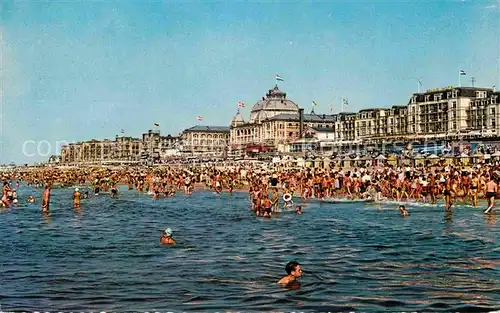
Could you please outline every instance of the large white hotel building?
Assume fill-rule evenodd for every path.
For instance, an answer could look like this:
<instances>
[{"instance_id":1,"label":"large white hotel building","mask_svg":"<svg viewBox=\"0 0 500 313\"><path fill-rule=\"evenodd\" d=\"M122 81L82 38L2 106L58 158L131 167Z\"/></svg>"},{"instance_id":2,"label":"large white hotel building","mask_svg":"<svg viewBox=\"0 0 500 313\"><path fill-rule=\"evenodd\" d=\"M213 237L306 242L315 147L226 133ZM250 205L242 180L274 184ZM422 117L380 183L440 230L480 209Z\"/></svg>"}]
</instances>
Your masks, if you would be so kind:
<instances>
[{"instance_id":1,"label":"large white hotel building","mask_svg":"<svg viewBox=\"0 0 500 313\"><path fill-rule=\"evenodd\" d=\"M270 151L289 152L293 143L301 139L309 128L324 134L332 146L356 143L368 143L377 144L398 140L456 140L460 138L480 138L498 136L500 132L500 93L492 88L466 87L446 87L413 94L406 105L397 105L385 108L364 109L358 112L344 112L336 114L317 114L313 111L307 114L276 85L252 106L249 118L245 119L238 109L229 126L196 126L186 129L178 136L160 136L159 132L151 131L143 134L142 138L118 137L114 140L76 142L62 148L61 163L79 163L121 160L135 162L147 156L157 159L173 155L182 156L222 156Z\"/></svg>"}]
</instances>

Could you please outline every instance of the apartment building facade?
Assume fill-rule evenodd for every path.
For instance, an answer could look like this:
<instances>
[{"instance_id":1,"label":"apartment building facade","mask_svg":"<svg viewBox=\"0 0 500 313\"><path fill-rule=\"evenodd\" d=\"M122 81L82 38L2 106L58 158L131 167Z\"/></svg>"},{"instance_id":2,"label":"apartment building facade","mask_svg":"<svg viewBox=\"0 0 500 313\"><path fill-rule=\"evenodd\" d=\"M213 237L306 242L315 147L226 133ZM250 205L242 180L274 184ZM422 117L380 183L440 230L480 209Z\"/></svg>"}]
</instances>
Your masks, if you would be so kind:
<instances>
[{"instance_id":1,"label":"apartment building facade","mask_svg":"<svg viewBox=\"0 0 500 313\"><path fill-rule=\"evenodd\" d=\"M479 137L500 135L500 93L492 88L450 86L438 89L430 89L425 92L412 94L407 104L385 108L363 109L356 113L343 112L336 114L316 114L313 109L309 114L300 114L301 110L298 104L288 98L277 86L267 92L265 96L255 103L246 121L239 109L229 126L195 126L184 130L180 136L161 136L159 131L149 131L143 134L141 139L132 137L116 136L115 140L92 141L73 143L62 148L61 162L67 164L119 160L137 162L145 158L150 159L164 158L173 155L196 156L222 156L228 153L242 154L250 152L276 151L285 152L290 151L290 145L301 137L300 130L301 118L304 128L325 129L332 144L340 145L354 143L381 143L396 140L454 140L464 136Z\"/></svg>"},{"instance_id":2,"label":"apartment building facade","mask_svg":"<svg viewBox=\"0 0 500 313\"><path fill-rule=\"evenodd\" d=\"M227 126L194 126L184 130L181 135L182 146L181 149L181 153L186 156L222 156L227 155L229 150L230 128Z\"/></svg>"}]
</instances>

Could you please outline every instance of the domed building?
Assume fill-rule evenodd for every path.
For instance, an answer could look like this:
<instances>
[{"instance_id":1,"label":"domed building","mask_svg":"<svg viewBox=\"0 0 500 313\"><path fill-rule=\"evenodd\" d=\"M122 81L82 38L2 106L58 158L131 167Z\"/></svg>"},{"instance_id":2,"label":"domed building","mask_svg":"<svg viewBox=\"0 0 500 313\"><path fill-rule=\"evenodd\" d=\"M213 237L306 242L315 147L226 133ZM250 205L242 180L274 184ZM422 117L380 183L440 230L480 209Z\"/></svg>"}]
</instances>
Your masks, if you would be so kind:
<instances>
[{"instance_id":1,"label":"domed building","mask_svg":"<svg viewBox=\"0 0 500 313\"><path fill-rule=\"evenodd\" d=\"M265 120L280 114L296 114L299 112L299 108L297 104L290 100L286 98L286 93L282 92L277 85L272 89L265 96L252 107L249 123L261 123Z\"/></svg>"},{"instance_id":2,"label":"domed building","mask_svg":"<svg viewBox=\"0 0 500 313\"><path fill-rule=\"evenodd\" d=\"M239 108L231 123L230 137L231 151L236 152L255 153L271 151L282 151L286 150L284 147L289 141L297 139L299 135L299 106L294 102L287 98L287 94L281 91L277 85L268 91L264 97L256 103L252 107L248 121L244 121Z\"/></svg>"},{"instance_id":3,"label":"domed building","mask_svg":"<svg viewBox=\"0 0 500 313\"><path fill-rule=\"evenodd\" d=\"M349 139L354 135L353 123L349 121L349 127L340 127L344 120L352 120L352 113L342 113L337 115L316 114L313 109L310 114L303 114L303 110L293 101L287 98L287 94L281 91L277 85L272 89L270 89L264 97L256 103L252 107L248 121L244 120L239 109L231 122L230 131L230 140L231 152L236 155L241 154L254 154L262 152L274 151L283 152L290 152L292 147L292 143L296 141L301 137L300 132L300 128L301 112L303 121L302 130L303 135L306 128L317 128L339 133L334 137Z\"/></svg>"}]
</instances>

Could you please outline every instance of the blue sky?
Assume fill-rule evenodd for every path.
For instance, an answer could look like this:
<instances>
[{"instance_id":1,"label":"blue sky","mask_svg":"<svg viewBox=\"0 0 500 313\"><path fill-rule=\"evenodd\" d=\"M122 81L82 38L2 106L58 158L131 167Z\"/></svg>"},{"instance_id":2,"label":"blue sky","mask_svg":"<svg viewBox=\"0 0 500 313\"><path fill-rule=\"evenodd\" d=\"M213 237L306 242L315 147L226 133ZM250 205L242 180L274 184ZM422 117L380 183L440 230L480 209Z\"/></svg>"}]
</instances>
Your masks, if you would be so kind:
<instances>
[{"instance_id":1,"label":"blue sky","mask_svg":"<svg viewBox=\"0 0 500 313\"><path fill-rule=\"evenodd\" d=\"M498 1L458 1L443 2L359 1L267 1L243 3L230 1L125 2L111 1L66 2L62 1L1 1L1 72L2 90L0 163L30 163L46 160L45 155L59 153L59 142L112 138L124 128L126 135L138 136L160 122L162 134L177 134L184 129L197 124L196 115L203 115L205 125L228 125L237 108L238 101L245 102L244 116L248 117L251 106L273 87L275 74L279 74L286 80L279 86L290 98L308 111L313 100L319 104L317 110L328 114L330 104L339 112L342 97L349 97L349 110L405 104L417 87L416 76L422 79L424 89L458 84L458 69L465 69L468 75L461 84L469 84L473 75L478 86L500 86L500 10Z\"/></svg>"}]
</instances>

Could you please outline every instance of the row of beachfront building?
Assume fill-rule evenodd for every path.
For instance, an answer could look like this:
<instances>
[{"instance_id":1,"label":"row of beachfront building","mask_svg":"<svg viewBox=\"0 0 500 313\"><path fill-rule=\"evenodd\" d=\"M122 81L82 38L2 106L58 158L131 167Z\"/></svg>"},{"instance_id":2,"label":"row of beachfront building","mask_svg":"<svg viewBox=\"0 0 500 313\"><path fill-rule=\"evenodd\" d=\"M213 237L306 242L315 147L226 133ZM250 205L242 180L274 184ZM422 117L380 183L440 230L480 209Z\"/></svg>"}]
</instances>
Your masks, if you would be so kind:
<instances>
[{"instance_id":1,"label":"row of beachfront building","mask_svg":"<svg viewBox=\"0 0 500 313\"><path fill-rule=\"evenodd\" d=\"M114 161L136 162L145 161L155 162L173 157L187 157L194 156L217 157L238 156L246 154L256 154L269 151L290 152L300 150L304 141L315 142L314 147L327 150L357 144L379 144L392 141L419 140L444 140L451 141L466 137L470 138L499 136L500 132L500 93L492 88L464 87L449 87L413 94L407 104L388 108L365 109L358 112L343 112L336 114L317 114L313 110L308 114L275 85L252 107L248 121L238 111L228 126L194 126L185 130L178 136L162 136L158 130L150 130L138 138L117 135L114 140L95 140L73 143L62 148L60 161L65 164L115 162Z\"/></svg>"}]
</instances>

